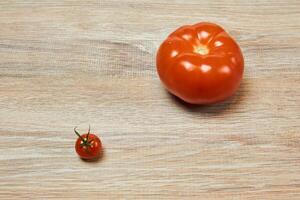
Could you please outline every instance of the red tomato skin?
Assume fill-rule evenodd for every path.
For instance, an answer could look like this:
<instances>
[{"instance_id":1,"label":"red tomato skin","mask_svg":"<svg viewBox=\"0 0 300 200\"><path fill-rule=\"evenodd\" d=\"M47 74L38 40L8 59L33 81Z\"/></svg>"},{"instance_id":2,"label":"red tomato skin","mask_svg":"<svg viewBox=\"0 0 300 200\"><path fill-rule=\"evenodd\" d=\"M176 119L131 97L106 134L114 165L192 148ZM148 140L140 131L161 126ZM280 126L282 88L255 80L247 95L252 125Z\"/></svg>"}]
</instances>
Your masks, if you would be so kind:
<instances>
[{"instance_id":1,"label":"red tomato skin","mask_svg":"<svg viewBox=\"0 0 300 200\"><path fill-rule=\"evenodd\" d=\"M169 35L167 39L162 43L157 53L156 62L158 75L168 91L186 102L193 104L211 104L223 101L233 95L239 87L244 71L244 59L239 46L220 26L212 23L203 22L193 25L189 25L181 27Z\"/></svg>"},{"instance_id":2,"label":"red tomato skin","mask_svg":"<svg viewBox=\"0 0 300 200\"><path fill-rule=\"evenodd\" d=\"M75 149L80 158L87 160L91 160L99 158L101 154L102 150L102 144L100 140L97 136L93 134L89 134L89 141L93 140L93 143L92 141L91 146L82 146L82 141L79 137L76 141L75 145ZM87 134L82 134L84 135L80 135L85 139L87 136Z\"/></svg>"}]
</instances>

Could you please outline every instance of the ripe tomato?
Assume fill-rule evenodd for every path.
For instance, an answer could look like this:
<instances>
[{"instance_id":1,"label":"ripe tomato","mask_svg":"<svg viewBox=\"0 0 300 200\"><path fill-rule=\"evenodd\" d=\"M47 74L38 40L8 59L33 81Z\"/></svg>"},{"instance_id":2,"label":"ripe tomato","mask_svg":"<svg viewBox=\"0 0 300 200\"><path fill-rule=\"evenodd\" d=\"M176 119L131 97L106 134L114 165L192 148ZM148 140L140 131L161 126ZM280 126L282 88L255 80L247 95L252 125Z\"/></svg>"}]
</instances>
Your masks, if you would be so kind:
<instances>
[{"instance_id":1,"label":"ripe tomato","mask_svg":"<svg viewBox=\"0 0 300 200\"><path fill-rule=\"evenodd\" d=\"M99 158L100 154L101 156L102 149L102 145L100 139L95 135L90 133L90 128L87 134L80 135L76 130L76 126L74 129L74 131L78 137L78 138L75 144L75 148L77 153L80 157L81 158L87 160L93 160Z\"/></svg>"},{"instance_id":2,"label":"ripe tomato","mask_svg":"<svg viewBox=\"0 0 300 200\"><path fill-rule=\"evenodd\" d=\"M157 54L157 70L161 80L169 92L189 103L196 104L209 104L222 101L234 94L240 84L243 75L244 67L244 61L242 53L237 43L219 26L215 24L206 22L184 26L171 33L165 41L161 45Z\"/></svg>"}]
</instances>

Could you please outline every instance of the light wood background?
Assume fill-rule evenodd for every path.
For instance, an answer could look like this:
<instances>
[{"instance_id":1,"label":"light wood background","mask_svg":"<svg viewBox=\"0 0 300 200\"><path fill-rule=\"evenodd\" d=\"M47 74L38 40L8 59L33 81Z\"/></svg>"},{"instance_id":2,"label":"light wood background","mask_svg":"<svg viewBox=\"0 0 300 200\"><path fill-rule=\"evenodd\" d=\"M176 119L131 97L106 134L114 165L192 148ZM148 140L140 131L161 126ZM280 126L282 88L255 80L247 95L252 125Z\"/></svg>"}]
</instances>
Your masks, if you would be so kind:
<instances>
[{"instance_id":1,"label":"light wood background","mask_svg":"<svg viewBox=\"0 0 300 200\"><path fill-rule=\"evenodd\" d=\"M42 1L28 0L2 0L0 4L0 199L162 199L272 199L285 200L300 199L300 6L300 0L279 0L244 1L178 0L174 1L138 0L46 0ZM157 76L155 66L155 54L159 45L171 31L184 24L192 24L201 21L211 21L222 25L240 44L245 57L245 76L240 90L231 100L215 106L201 107L185 105L168 94L162 86ZM82 133L88 128L88 124L92 125L92 130L101 136L105 149L104 157L97 163L82 162L74 152L75 135L72 128L78 125Z\"/></svg>"}]
</instances>

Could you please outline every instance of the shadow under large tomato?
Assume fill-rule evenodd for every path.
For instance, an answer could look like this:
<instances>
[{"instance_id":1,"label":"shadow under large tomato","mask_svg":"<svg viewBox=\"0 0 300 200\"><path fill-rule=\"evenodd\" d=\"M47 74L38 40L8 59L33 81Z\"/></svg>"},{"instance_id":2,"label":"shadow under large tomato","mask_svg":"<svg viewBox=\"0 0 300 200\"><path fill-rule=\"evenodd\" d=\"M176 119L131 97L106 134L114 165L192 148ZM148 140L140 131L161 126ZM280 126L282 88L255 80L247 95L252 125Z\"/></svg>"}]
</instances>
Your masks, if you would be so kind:
<instances>
[{"instance_id":1,"label":"shadow under large tomato","mask_svg":"<svg viewBox=\"0 0 300 200\"><path fill-rule=\"evenodd\" d=\"M217 104L202 105L190 104L175 96L171 93L167 92L169 99L174 103L180 108L187 112L192 113L197 113L201 115L207 116L211 116L220 115L226 113L226 111L230 109L232 113L233 112L238 109L240 103L243 101L245 94L249 92L249 85L244 81L243 81L239 89L234 95L230 97L226 100Z\"/></svg>"}]
</instances>

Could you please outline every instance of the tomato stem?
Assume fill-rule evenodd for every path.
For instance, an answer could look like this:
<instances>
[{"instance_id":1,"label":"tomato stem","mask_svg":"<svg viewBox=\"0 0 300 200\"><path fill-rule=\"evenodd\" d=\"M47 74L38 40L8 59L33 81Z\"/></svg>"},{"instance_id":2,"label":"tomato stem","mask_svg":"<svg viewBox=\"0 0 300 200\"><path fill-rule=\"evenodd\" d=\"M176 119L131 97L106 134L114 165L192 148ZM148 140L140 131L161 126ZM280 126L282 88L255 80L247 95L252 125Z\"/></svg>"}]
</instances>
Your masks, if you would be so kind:
<instances>
[{"instance_id":1,"label":"tomato stem","mask_svg":"<svg viewBox=\"0 0 300 200\"><path fill-rule=\"evenodd\" d=\"M200 45L201 46L197 46L195 49L195 52L201 55L207 55L209 52L208 48L206 46Z\"/></svg>"},{"instance_id":2,"label":"tomato stem","mask_svg":"<svg viewBox=\"0 0 300 200\"><path fill-rule=\"evenodd\" d=\"M83 137L78 133L76 129L78 127L74 127L74 131L77 136L83 141L84 141Z\"/></svg>"},{"instance_id":3,"label":"tomato stem","mask_svg":"<svg viewBox=\"0 0 300 200\"><path fill-rule=\"evenodd\" d=\"M87 134L87 138L86 136L88 142L90 131L90 124L89 126L88 133Z\"/></svg>"},{"instance_id":4,"label":"tomato stem","mask_svg":"<svg viewBox=\"0 0 300 200\"><path fill-rule=\"evenodd\" d=\"M74 131L76 135L80 138L82 142L81 146L91 146L91 143L90 142L94 140L88 141L88 139L90 132L90 126L89 124L89 128L86 138L84 138L78 133L76 129L78 127L74 127Z\"/></svg>"}]
</instances>

